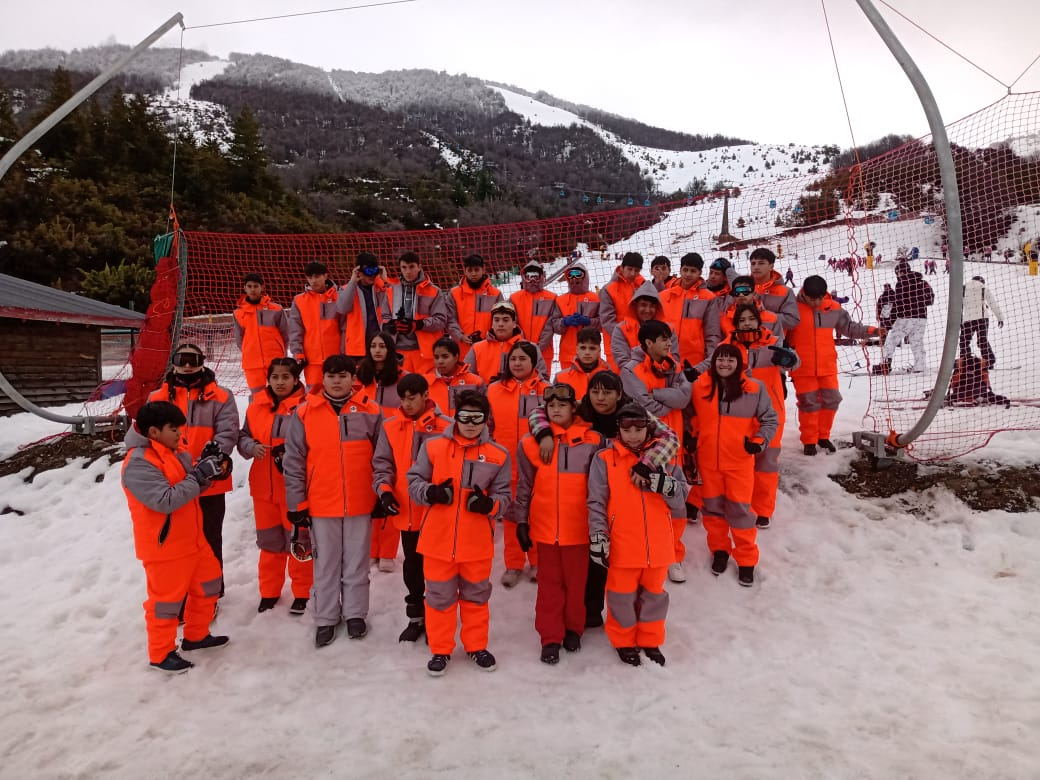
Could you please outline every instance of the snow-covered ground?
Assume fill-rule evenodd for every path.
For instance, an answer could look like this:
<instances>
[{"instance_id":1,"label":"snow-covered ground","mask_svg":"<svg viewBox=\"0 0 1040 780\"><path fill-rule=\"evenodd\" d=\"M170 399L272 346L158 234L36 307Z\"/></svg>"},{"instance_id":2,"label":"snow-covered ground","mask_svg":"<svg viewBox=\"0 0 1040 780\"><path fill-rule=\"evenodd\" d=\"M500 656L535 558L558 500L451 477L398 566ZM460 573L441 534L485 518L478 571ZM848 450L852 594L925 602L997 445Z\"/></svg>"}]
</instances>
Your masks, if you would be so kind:
<instances>
[{"instance_id":1,"label":"snow-covered ground","mask_svg":"<svg viewBox=\"0 0 1040 780\"><path fill-rule=\"evenodd\" d=\"M669 193L681 190L696 178L702 179L710 187L722 180L733 186L742 186L771 181L807 173L814 163L808 160L815 158L819 171L824 172L828 166L823 162L825 157L822 146L763 144L751 144L723 147L697 152L680 152L643 147L623 140L615 134L564 109L549 105L523 94L495 85L487 85L502 94L509 109L526 118L533 124L548 126L569 126L573 124L590 128L608 143L619 147L628 159L653 178L659 191Z\"/></svg>"},{"instance_id":2,"label":"snow-covered ground","mask_svg":"<svg viewBox=\"0 0 1040 780\"><path fill-rule=\"evenodd\" d=\"M495 674L480 673L459 650L444 679L426 676L427 647L396 642L405 622L401 573L372 573L371 633L362 641L340 640L316 651L310 619L288 616L288 592L274 612L257 615L256 551L245 461L237 460L224 530L227 592L213 630L233 637L228 649L195 658L198 666L185 676L166 678L149 670L145 650L143 572L135 558L118 464L74 462L24 483L25 473L0 478L0 563L9 587L0 594L0 656L4 659L0 713L0 775L13 778L138 777L523 777L924 777L1034 778L1040 768L1034 737L1040 722L1037 598L1040 573L1040 509L1026 514L972 511L946 490L870 500L848 495L827 476L847 470L853 450L809 458L800 455L793 397L789 402L775 527L760 534L762 557L753 589L739 588L732 570L719 579L710 575L702 526L687 526L689 582L670 586L666 668L622 666L599 628L586 633L583 650L551 668L541 663L532 617L536 585L525 582L510 592L498 586L502 558L494 566L490 649L499 657ZM1020 312L993 334L997 354L1030 370L992 374L998 393L1020 380L1034 383L1040 355L1033 318L1018 307L1040 284L1020 266L976 265L970 271L983 272L1007 310ZM1035 430L1004 433L964 462L1036 463L1040 437ZM849 377L833 437L842 442L861 427L872 393L870 379ZM23 413L0 424L0 457L61 428ZM942 412L961 426L988 409ZM942 301L942 271L933 280Z\"/></svg>"},{"instance_id":3,"label":"snow-covered ground","mask_svg":"<svg viewBox=\"0 0 1040 780\"><path fill-rule=\"evenodd\" d=\"M510 592L496 585L502 562L495 564L490 647L499 659L495 674L480 673L459 651L444 679L426 676L427 647L397 644L405 621L400 573L372 573L371 633L361 642L345 639L315 651L310 617L290 618L287 595L273 612L257 615L256 556L245 463L237 461L224 531L227 593L213 631L233 637L227 650L195 658L198 666L185 676L165 678L147 669L143 618L144 576L134 554L118 465L73 463L24 483L22 474L0 478L0 563L10 586L0 594L0 648L4 662L0 730L3 777L416 777L796 777L1035 777L1039 765L1034 740L1040 709L1036 581L1040 575L1040 513L973 512L943 490L901 500L865 500L845 494L827 475L847 469L853 450L809 459L797 453L797 432L788 424L775 526L760 535L762 558L754 589L739 588L732 570L718 580L710 575L701 525L687 527L689 582L672 586L665 668L622 666L600 629L588 630L582 651L551 668L540 663L533 617L535 585L525 582ZM982 455L1004 463L1036 462L1037 434L1019 433L1000 436ZM0 455L56 430L55 425L19 414L0 427ZM848 387L835 438L847 438L864 406L863 383Z\"/></svg>"}]
</instances>

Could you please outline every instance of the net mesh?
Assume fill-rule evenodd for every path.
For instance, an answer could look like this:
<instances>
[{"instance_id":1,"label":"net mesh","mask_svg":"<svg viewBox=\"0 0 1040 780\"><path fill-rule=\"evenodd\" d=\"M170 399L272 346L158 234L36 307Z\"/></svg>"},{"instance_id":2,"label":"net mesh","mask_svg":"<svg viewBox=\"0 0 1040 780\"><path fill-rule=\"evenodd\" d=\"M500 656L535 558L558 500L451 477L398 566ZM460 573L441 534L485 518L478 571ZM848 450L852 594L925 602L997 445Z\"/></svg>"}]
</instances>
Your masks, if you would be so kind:
<instances>
[{"instance_id":1,"label":"net mesh","mask_svg":"<svg viewBox=\"0 0 1040 780\"><path fill-rule=\"evenodd\" d=\"M542 262L551 280L546 289L566 293L565 281L555 275L577 258L588 268L592 290L608 283L623 253L636 250L646 257L645 276L655 255L669 256L674 273L683 254L698 251L708 264L716 257L728 258L740 273L747 273L749 253L765 245L779 255L774 269L797 291L806 275L820 274L854 320L891 328L884 347L876 340L837 343L842 395L863 414L862 425L882 433L905 432L917 422L935 381L944 339L949 288L946 224L938 164L927 136L855 166L829 173L799 176L683 201L532 222L454 229L330 235L239 235L185 231L181 250L187 255L183 318L176 338L201 345L222 383L243 394L246 388L232 334L232 316L246 272L261 273L268 295L286 307L303 287L303 265L312 260L324 261L337 284L347 281L358 251L370 251L391 268L402 252L417 251L427 275L444 290L460 282L462 257L481 253L494 280L506 296L520 287L519 270L531 258ZM920 460L950 458L984 445L998 431L1040 429L1040 387L1036 373L1038 294L1035 254L1040 244L1040 93L1012 95L948 127L959 179L964 228L966 299L958 371L946 405L909 452Z\"/></svg>"}]
</instances>

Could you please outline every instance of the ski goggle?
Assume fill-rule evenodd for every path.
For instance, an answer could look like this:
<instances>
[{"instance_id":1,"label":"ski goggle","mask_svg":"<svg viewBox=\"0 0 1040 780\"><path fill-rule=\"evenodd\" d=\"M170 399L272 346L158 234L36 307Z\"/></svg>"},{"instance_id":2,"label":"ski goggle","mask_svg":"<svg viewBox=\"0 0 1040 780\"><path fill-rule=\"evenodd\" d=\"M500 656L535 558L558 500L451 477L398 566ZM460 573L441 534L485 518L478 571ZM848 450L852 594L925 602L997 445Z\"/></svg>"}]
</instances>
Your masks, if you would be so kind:
<instances>
[{"instance_id":1,"label":"ski goggle","mask_svg":"<svg viewBox=\"0 0 1040 780\"><path fill-rule=\"evenodd\" d=\"M172 364L177 367L202 367L206 356L193 352L181 352L174 355L172 359Z\"/></svg>"},{"instance_id":2,"label":"ski goggle","mask_svg":"<svg viewBox=\"0 0 1040 780\"><path fill-rule=\"evenodd\" d=\"M644 419L634 418L625 418L618 421L618 426L620 430L632 430L630 429L642 430L648 428L648 421Z\"/></svg>"},{"instance_id":3,"label":"ski goggle","mask_svg":"<svg viewBox=\"0 0 1040 780\"><path fill-rule=\"evenodd\" d=\"M584 278L585 274L583 270L577 268L573 268L568 270L566 276L571 279L579 279Z\"/></svg>"},{"instance_id":4,"label":"ski goggle","mask_svg":"<svg viewBox=\"0 0 1040 780\"><path fill-rule=\"evenodd\" d=\"M376 276L380 274L380 268L377 266L362 266L361 271L363 275L370 277Z\"/></svg>"},{"instance_id":5,"label":"ski goggle","mask_svg":"<svg viewBox=\"0 0 1040 780\"><path fill-rule=\"evenodd\" d=\"M754 289L747 286L742 285L732 288L732 294L736 297L745 296L749 296L754 293Z\"/></svg>"},{"instance_id":6,"label":"ski goggle","mask_svg":"<svg viewBox=\"0 0 1040 780\"><path fill-rule=\"evenodd\" d=\"M576 402L576 394L574 388L567 384L555 384L545 389L543 396L543 400L546 404L551 401L556 400L572 403Z\"/></svg>"},{"instance_id":7,"label":"ski goggle","mask_svg":"<svg viewBox=\"0 0 1040 780\"><path fill-rule=\"evenodd\" d=\"M538 280L542 278L542 274L540 272L531 271L523 273L525 280L530 281L534 281Z\"/></svg>"},{"instance_id":8,"label":"ski goggle","mask_svg":"<svg viewBox=\"0 0 1040 780\"><path fill-rule=\"evenodd\" d=\"M484 423L486 419L485 413L477 411L471 411L465 410L455 412L455 419L459 424L474 425L478 425Z\"/></svg>"}]
</instances>

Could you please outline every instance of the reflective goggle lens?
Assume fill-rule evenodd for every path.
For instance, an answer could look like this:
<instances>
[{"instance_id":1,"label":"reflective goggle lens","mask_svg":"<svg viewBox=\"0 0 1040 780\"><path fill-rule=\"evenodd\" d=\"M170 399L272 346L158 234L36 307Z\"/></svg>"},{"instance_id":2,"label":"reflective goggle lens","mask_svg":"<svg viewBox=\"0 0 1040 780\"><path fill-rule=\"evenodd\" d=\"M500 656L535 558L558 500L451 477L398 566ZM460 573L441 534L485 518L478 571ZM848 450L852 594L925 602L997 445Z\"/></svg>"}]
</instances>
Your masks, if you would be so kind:
<instances>
[{"instance_id":1,"label":"reflective goggle lens","mask_svg":"<svg viewBox=\"0 0 1040 780\"><path fill-rule=\"evenodd\" d=\"M567 273L567 277L573 279L579 279L584 278L585 272L580 269L570 269Z\"/></svg>"},{"instance_id":2,"label":"reflective goggle lens","mask_svg":"<svg viewBox=\"0 0 1040 780\"><path fill-rule=\"evenodd\" d=\"M486 416L483 412L469 411L461 411L455 413L455 420L460 423L465 424L472 424L474 425L481 424L485 421Z\"/></svg>"},{"instance_id":3,"label":"reflective goggle lens","mask_svg":"<svg viewBox=\"0 0 1040 780\"><path fill-rule=\"evenodd\" d=\"M361 268L363 275L370 277L380 275L380 268L378 267L367 266Z\"/></svg>"},{"instance_id":4,"label":"reflective goggle lens","mask_svg":"<svg viewBox=\"0 0 1040 780\"><path fill-rule=\"evenodd\" d=\"M576 399L575 390L569 385L563 384L561 385L554 385L547 388L543 394L543 401L547 403L554 400L558 400L568 402L574 402Z\"/></svg>"},{"instance_id":5,"label":"reflective goggle lens","mask_svg":"<svg viewBox=\"0 0 1040 780\"><path fill-rule=\"evenodd\" d=\"M619 429L624 430L636 429L641 430L648 427L648 421L640 419L628 418L619 421L618 424Z\"/></svg>"},{"instance_id":6,"label":"reflective goggle lens","mask_svg":"<svg viewBox=\"0 0 1040 780\"><path fill-rule=\"evenodd\" d=\"M747 296L752 295L754 291L753 288L748 287L744 286L733 287L733 296Z\"/></svg>"},{"instance_id":7,"label":"reflective goggle lens","mask_svg":"<svg viewBox=\"0 0 1040 780\"><path fill-rule=\"evenodd\" d=\"M174 366L181 367L198 367L202 366L205 358L200 354L192 352L182 352L173 356L172 362Z\"/></svg>"}]
</instances>

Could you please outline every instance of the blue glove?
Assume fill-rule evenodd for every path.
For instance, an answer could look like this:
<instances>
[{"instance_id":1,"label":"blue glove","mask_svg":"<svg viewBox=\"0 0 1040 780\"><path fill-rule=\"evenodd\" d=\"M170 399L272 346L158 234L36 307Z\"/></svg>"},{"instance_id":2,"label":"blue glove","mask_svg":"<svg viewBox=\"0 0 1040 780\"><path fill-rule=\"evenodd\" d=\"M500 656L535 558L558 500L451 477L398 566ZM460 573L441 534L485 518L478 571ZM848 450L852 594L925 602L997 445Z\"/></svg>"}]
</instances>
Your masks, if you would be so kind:
<instances>
[{"instance_id":1,"label":"blue glove","mask_svg":"<svg viewBox=\"0 0 1040 780\"><path fill-rule=\"evenodd\" d=\"M790 348L774 346L768 346L774 353L771 360L772 364L784 368L792 368L796 365L798 361L796 352Z\"/></svg>"},{"instance_id":2,"label":"blue glove","mask_svg":"<svg viewBox=\"0 0 1040 780\"><path fill-rule=\"evenodd\" d=\"M575 315L578 319L578 325L583 327L591 324L591 318L585 314L577 313Z\"/></svg>"},{"instance_id":3,"label":"blue glove","mask_svg":"<svg viewBox=\"0 0 1040 780\"><path fill-rule=\"evenodd\" d=\"M578 327L580 324L580 315L576 314L572 314L566 316L562 318L562 322L565 326L570 327Z\"/></svg>"}]
</instances>

